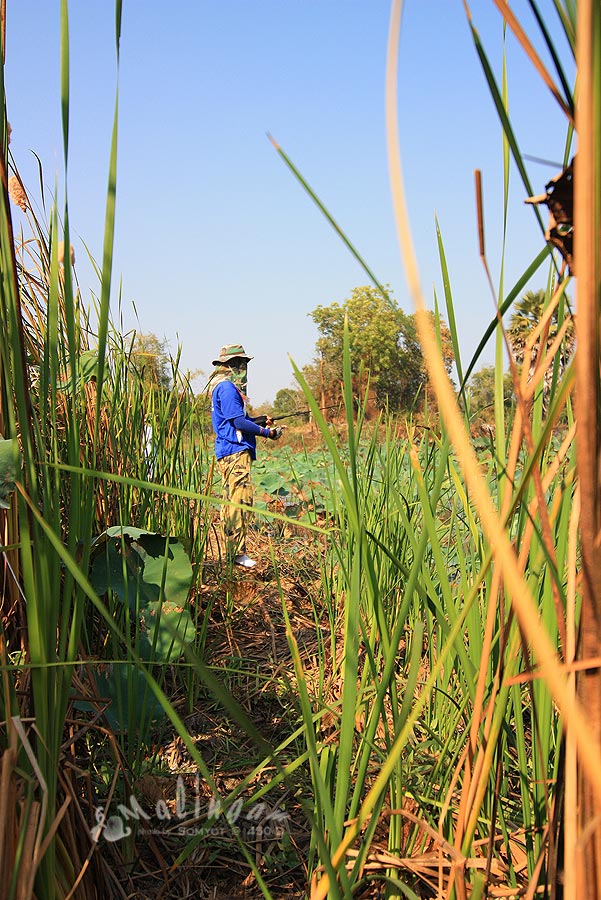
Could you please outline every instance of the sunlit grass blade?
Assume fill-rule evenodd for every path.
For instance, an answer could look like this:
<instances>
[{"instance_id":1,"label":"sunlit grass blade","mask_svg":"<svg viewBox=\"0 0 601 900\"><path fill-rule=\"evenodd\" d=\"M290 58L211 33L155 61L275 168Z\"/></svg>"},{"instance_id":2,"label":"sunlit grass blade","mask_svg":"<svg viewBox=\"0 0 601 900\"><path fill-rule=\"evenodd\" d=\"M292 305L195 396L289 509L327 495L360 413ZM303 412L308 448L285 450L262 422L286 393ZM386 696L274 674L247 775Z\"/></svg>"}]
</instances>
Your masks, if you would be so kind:
<instances>
[{"instance_id":1,"label":"sunlit grass blade","mask_svg":"<svg viewBox=\"0 0 601 900\"><path fill-rule=\"evenodd\" d=\"M572 97L572 89L565 73L560 56L553 41L548 27L539 10L537 3L533 0L529 0L529 4L535 16L537 23L542 34L546 45L553 62L558 77L561 83L563 92L568 104L571 113L573 118L574 112L574 105ZM574 46L571 40L570 32L564 28L564 33L574 54ZM565 22L565 19L560 15L561 22Z\"/></svg>"},{"instance_id":2,"label":"sunlit grass blade","mask_svg":"<svg viewBox=\"0 0 601 900\"><path fill-rule=\"evenodd\" d=\"M514 132L503 101L502 93L499 89L491 67L479 37L478 33L469 15L469 22L473 39L495 107L499 116L506 138L511 149L514 160L523 182L527 196L531 196L533 192L523 161ZM539 211L535 206L535 212L542 234L546 231Z\"/></svg>"},{"instance_id":3,"label":"sunlit grass blade","mask_svg":"<svg viewBox=\"0 0 601 900\"><path fill-rule=\"evenodd\" d=\"M458 378L460 387L459 389L465 400L465 380L463 376L460 345L456 322L448 269L441 232L438 220L436 218L435 223L439 256L447 316L447 320L452 342Z\"/></svg>"},{"instance_id":4,"label":"sunlit grass blade","mask_svg":"<svg viewBox=\"0 0 601 900\"><path fill-rule=\"evenodd\" d=\"M542 80L549 89L568 119L573 121L574 110L571 92L568 87L565 98L561 95L516 17L505 0L494 0L497 7L513 31L516 37ZM549 50L557 64L557 56L553 52L553 47L550 43L547 29L542 29ZM565 89L568 85L563 78L562 83Z\"/></svg>"},{"instance_id":5,"label":"sunlit grass blade","mask_svg":"<svg viewBox=\"0 0 601 900\"><path fill-rule=\"evenodd\" d=\"M524 272L508 293L504 300L499 304L499 312L501 316L505 315L512 305L521 294L532 277L538 270L542 264L549 256L550 252L549 248L545 246ZM490 338L496 331L498 324L498 318L496 314L486 329L474 353L466 370L462 385L466 383L473 372Z\"/></svg>"}]
</instances>

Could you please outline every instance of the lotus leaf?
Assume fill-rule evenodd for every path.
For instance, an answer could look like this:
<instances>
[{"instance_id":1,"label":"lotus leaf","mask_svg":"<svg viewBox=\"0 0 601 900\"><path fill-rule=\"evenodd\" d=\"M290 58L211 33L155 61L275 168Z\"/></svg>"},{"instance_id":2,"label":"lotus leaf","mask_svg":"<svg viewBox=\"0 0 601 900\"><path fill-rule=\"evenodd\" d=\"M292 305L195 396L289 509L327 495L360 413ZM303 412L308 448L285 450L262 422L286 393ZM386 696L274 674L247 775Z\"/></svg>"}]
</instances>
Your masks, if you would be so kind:
<instances>
[{"instance_id":1,"label":"lotus leaf","mask_svg":"<svg viewBox=\"0 0 601 900\"><path fill-rule=\"evenodd\" d=\"M164 601L163 603L151 602L142 610L140 617L141 632L140 637L140 655L147 660L159 660L163 662L169 662L182 656L183 646L194 639L195 628L188 610L170 601Z\"/></svg>"},{"instance_id":2,"label":"lotus leaf","mask_svg":"<svg viewBox=\"0 0 601 900\"><path fill-rule=\"evenodd\" d=\"M97 593L102 594L111 589L123 603L127 603L132 611L140 620L140 652L143 658L163 662L170 661L181 656L184 644L193 641L195 630L186 604L192 580L192 568L184 547L177 539L127 526L114 526L106 531L96 540L92 553L90 580Z\"/></svg>"},{"instance_id":3,"label":"lotus leaf","mask_svg":"<svg viewBox=\"0 0 601 900\"><path fill-rule=\"evenodd\" d=\"M151 691L142 673L131 662L114 666L110 666L107 671L96 674L95 680L101 705L108 700L105 715L113 731L118 732L134 731L142 741L151 723L163 717L164 710ZM76 701L75 705L78 709L96 711L98 704L87 701Z\"/></svg>"}]
</instances>

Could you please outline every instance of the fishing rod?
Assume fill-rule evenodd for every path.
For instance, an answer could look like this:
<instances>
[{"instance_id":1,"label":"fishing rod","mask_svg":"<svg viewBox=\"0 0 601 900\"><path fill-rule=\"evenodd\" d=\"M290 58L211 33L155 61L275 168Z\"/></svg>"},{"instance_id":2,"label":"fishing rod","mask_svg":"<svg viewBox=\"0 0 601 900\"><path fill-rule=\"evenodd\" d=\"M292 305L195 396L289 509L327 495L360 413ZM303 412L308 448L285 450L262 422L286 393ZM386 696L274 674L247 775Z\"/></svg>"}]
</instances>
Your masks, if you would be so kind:
<instances>
[{"instance_id":1,"label":"fishing rod","mask_svg":"<svg viewBox=\"0 0 601 900\"><path fill-rule=\"evenodd\" d=\"M292 417L301 416L309 417L311 413L310 408L305 410L300 410L287 414L272 416L262 415L252 418L252 421L262 427L265 427L269 418L272 421L278 421ZM324 411L334 409L339 409L339 404L319 408L319 411Z\"/></svg>"},{"instance_id":2,"label":"fishing rod","mask_svg":"<svg viewBox=\"0 0 601 900\"><path fill-rule=\"evenodd\" d=\"M528 160L534 162L538 163L542 165L546 165L560 170L564 168L564 164L560 163L540 157L527 154L523 154L523 158Z\"/></svg>"}]
</instances>

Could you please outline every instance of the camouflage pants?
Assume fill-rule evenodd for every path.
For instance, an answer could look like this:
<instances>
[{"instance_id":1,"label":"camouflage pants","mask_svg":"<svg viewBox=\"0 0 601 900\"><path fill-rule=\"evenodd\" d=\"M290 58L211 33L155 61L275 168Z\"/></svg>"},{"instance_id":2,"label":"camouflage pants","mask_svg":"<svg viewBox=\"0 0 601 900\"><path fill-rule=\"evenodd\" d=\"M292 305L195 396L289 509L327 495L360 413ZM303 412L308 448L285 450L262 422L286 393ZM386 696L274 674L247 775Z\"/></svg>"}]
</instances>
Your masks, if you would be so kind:
<instances>
[{"instance_id":1,"label":"camouflage pants","mask_svg":"<svg viewBox=\"0 0 601 900\"><path fill-rule=\"evenodd\" d=\"M248 450L219 459L217 463L223 483L224 497L225 502L220 509L221 521L227 556L235 556L245 552L246 526L246 520L247 514L245 510L229 505L229 503L242 504L251 508L253 504L253 488L251 480L251 457Z\"/></svg>"}]
</instances>

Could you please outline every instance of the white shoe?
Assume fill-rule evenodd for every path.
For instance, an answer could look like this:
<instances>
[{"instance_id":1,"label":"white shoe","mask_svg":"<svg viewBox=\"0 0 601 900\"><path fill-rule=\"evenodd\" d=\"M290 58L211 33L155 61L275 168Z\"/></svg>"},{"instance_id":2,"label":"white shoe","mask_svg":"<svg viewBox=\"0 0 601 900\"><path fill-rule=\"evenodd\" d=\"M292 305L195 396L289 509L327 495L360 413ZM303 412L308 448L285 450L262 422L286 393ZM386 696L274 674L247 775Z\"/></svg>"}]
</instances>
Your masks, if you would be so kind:
<instances>
[{"instance_id":1,"label":"white shoe","mask_svg":"<svg viewBox=\"0 0 601 900\"><path fill-rule=\"evenodd\" d=\"M249 569L256 566L256 561L251 558L244 553L235 557L235 564Z\"/></svg>"}]
</instances>

